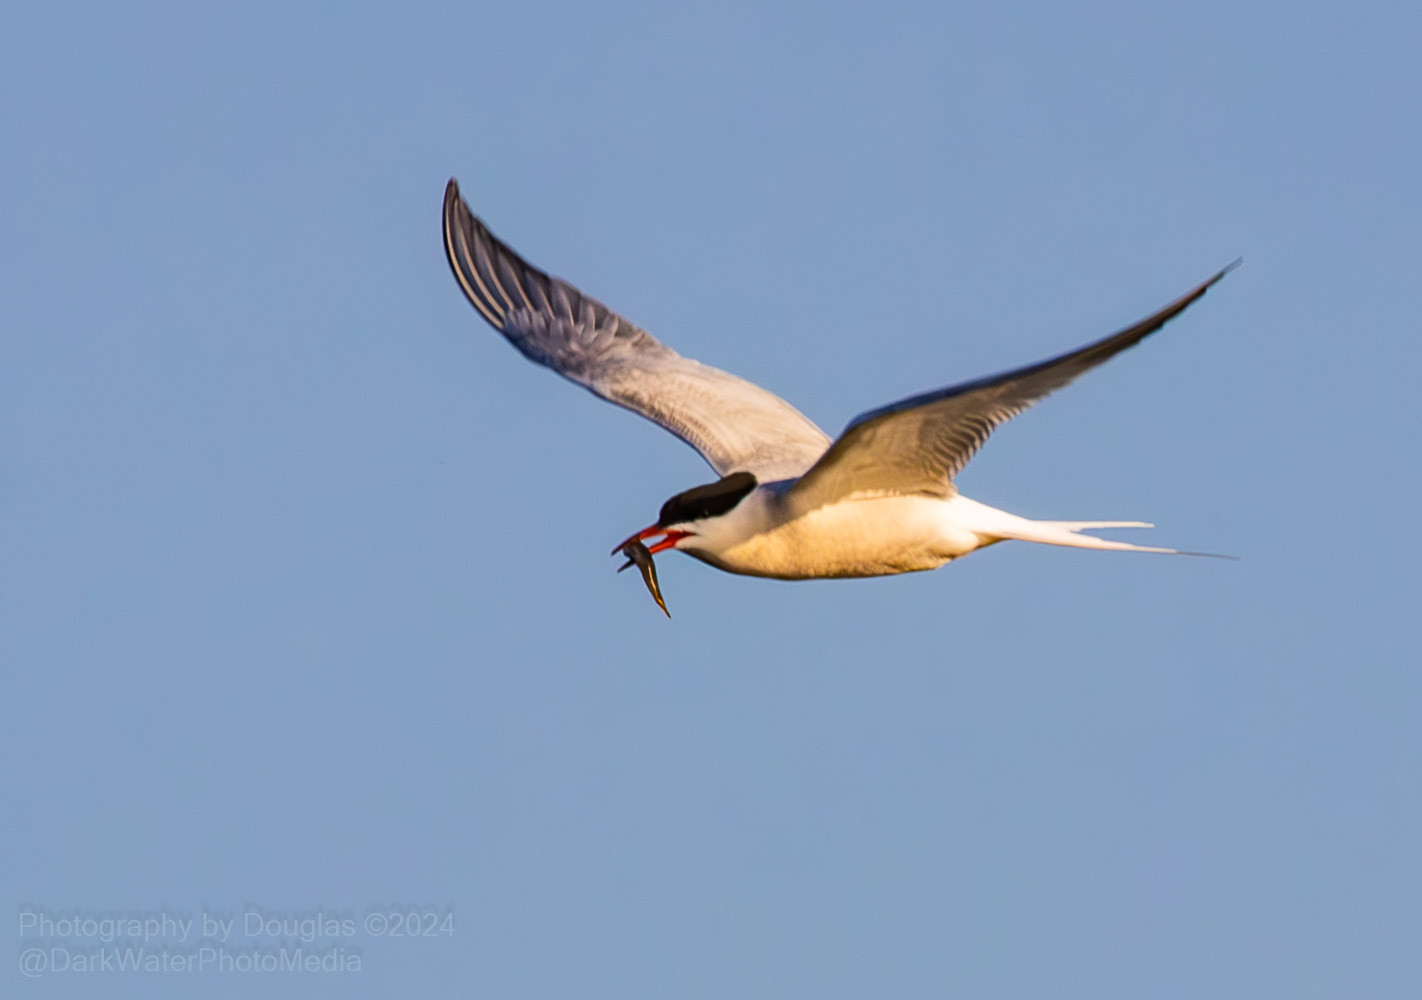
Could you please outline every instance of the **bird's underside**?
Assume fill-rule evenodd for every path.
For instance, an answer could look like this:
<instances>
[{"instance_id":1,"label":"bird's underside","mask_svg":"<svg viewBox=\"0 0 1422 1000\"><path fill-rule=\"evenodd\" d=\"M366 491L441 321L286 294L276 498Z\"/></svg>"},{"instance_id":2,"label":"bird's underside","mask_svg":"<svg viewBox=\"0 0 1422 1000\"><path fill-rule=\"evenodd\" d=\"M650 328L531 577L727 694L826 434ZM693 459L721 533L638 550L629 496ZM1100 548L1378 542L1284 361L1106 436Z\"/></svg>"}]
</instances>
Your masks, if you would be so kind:
<instances>
[{"instance_id":1,"label":"bird's underside","mask_svg":"<svg viewBox=\"0 0 1422 1000\"><path fill-rule=\"evenodd\" d=\"M1239 262L1234 263L1149 317L1110 336L1044 362L912 397L859 415L834 441L788 403L750 382L680 355L576 288L528 264L472 215L451 179L444 200L443 231L448 261L459 285L479 313L529 359L664 427L697 449L722 479L668 499L656 523L630 537L616 549L636 564L663 609L651 556L675 548L728 572L788 579L885 575L931 569L996 541L1015 539L1082 548L1159 552L1178 550L1133 545L1082 534L1090 528L1150 526L1134 521L1034 521L983 505L958 494L952 481L995 428L1086 371L1146 338L1195 302Z\"/></svg>"}]
</instances>

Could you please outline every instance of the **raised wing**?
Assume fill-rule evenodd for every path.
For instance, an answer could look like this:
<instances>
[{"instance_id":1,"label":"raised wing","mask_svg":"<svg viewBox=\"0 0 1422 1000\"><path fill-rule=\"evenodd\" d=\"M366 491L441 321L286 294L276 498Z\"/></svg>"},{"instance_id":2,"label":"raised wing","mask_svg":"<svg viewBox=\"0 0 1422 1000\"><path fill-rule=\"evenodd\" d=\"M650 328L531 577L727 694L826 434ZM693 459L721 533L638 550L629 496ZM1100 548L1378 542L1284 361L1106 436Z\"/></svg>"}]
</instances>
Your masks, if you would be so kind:
<instances>
[{"instance_id":1,"label":"raised wing","mask_svg":"<svg viewBox=\"0 0 1422 1000\"><path fill-rule=\"evenodd\" d=\"M857 495L912 494L948 496L956 492L951 482L996 428L1044 397L1151 334L1203 296L1210 287L1241 262L1237 261L1167 306L1130 327L1070 353L1017 370L914 396L858 416L785 497L803 511Z\"/></svg>"},{"instance_id":2,"label":"raised wing","mask_svg":"<svg viewBox=\"0 0 1422 1000\"><path fill-rule=\"evenodd\" d=\"M443 209L443 236L448 259L456 280L479 313L526 357L605 398L659 424L695 448L719 475L748 470L763 482L799 476L821 456L829 444L828 436L787 402L748 381L677 354L643 330L565 282L531 266L497 238L469 210L452 178L447 185Z\"/></svg>"}]
</instances>

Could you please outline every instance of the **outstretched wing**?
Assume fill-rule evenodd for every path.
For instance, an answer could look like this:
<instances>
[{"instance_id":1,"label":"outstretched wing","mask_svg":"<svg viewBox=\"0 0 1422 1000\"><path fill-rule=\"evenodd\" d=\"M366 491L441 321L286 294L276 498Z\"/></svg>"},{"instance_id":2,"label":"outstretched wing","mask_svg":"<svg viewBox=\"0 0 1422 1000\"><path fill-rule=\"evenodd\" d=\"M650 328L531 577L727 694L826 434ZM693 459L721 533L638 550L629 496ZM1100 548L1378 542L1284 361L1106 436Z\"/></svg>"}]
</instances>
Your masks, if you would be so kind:
<instances>
[{"instance_id":1,"label":"outstretched wing","mask_svg":"<svg viewBox=\"0 0 1422 1000\"><path fill-rule=\"evenodd\" d=\"M695 448L719 475L748 470L763 482L799 476L821 456L830 442L826 434L784 400L745 380L677 354L643 330L565 282L531 266L497 238L469 210L452 178L446 189L443 210L443 240L454 276L477 311L526 357L603 397L659 424Z\"/></svg>"},{"instance_id":2,"label":"outstretched wing","mask_svg":"<svg viewBox=\"0 0 1422 1000\"><path fill-rule=\"evenodd\" d=\"M1241 262L1236 261L1211 278L1135 325L1067 354L1016 370L915 396L857 416L815 465L785 495L798 509L809 510L856 495L913 494L948 496L956 492L951 482L996 428L1044 397L1150 335L1202 297L1210 287Z\"/></svg>"}]
</instances>

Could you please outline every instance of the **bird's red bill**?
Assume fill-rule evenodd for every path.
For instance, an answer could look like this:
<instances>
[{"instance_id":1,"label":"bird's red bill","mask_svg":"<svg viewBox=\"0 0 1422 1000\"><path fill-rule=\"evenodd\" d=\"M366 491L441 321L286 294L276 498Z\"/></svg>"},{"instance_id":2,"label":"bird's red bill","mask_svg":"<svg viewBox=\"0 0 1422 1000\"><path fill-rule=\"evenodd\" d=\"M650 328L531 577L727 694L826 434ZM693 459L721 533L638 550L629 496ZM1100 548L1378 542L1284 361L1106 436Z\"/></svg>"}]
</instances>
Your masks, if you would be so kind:
<instances>
[{"instance_id":1,"label":"bird's red bill","mask_svg":"<svg viewBox=\"0 0 1422 1000\"><path fill-rule=\"evenodd\" d=\"M676 530L668 530L654 524L629 537L612 550L612 554L617 554L634 542L644 542L649 538L665 534L665 538L647 547L649 554L655 554L672 548L683 538L690 536L691 532Z\"/></svg>"}]
</instances>

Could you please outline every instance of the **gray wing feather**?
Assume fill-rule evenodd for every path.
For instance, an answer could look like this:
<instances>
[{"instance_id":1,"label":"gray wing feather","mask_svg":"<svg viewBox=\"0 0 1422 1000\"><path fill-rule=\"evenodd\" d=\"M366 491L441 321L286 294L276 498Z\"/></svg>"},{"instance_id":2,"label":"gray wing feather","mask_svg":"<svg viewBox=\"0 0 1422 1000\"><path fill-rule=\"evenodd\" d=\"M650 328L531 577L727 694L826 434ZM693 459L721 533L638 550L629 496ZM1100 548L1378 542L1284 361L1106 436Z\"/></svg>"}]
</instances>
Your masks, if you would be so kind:
<instances>
[{"instance_id":1,"label":"gray wing feather","mask_svg":"<svg viewBox=\"0 0 1422 1000\"><path fill-rule=\"evenodd\" d=\"M549 368L598 395L658 423L696 449L719 475L745 470L763 481L795 477L807 470L829 446L829 437L784 400L745 380L677 354L638 327L569 284L530 265L497 238L469 210L452 178L443 199L443 232L447 257L455 278L477 311L531 361Z\"/></svg>"},{"instance_id":2,"label":"gray wing feather","mask_svg":"<svg viewBox=\"0 0 1422 1000\"><path fill-rule=\"evenodd\" d=\"M854 419L818 462L787 492L787 499L806 511L852 495L913 494L948 496L955 492L952 481L996 428L1085 372L1144 339L1186 309L1240 262L1236 261L1206 281L1142 321L1078 350L1020 369L915 396L863 414Z\"/></svg>"}]
</instances>

